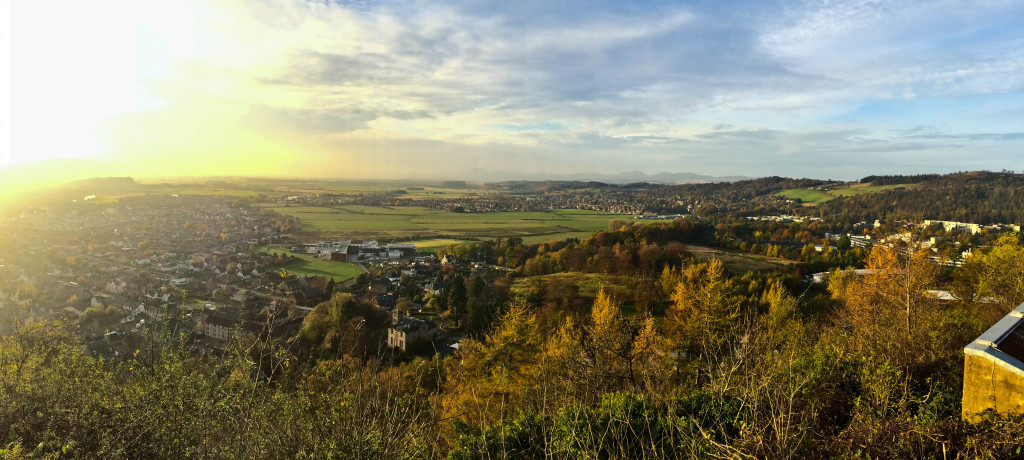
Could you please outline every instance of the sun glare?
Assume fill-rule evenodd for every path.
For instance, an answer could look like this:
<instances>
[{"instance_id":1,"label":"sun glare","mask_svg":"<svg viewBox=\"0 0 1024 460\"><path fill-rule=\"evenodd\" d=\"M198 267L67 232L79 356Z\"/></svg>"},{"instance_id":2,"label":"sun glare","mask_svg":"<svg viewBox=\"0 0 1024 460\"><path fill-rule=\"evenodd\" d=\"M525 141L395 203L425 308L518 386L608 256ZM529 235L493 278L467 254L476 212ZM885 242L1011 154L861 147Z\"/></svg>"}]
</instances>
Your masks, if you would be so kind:
<instances>
[{"instance_id":1,"label":"sun glare","mask_svg":"<svg viewBox=\"0 0 1024 460\"><path fill-rule=\"evenodd\" d=\"M60 14L54 14L54 6L48 2L10 2L12 21L10 30L11 52L11 112L18 114L12 121L11 153L7 162L13 164L60 158L93 158L110 149L102 131L109 118L123 114L157 109L165 103L156 92L173 75L172 56L193 53L198 40L193 35L191 10L183 4L152 6L130 1L105 2L102 7L86 2L67 2L62 4Z\"/></svg>"}]
</instances>

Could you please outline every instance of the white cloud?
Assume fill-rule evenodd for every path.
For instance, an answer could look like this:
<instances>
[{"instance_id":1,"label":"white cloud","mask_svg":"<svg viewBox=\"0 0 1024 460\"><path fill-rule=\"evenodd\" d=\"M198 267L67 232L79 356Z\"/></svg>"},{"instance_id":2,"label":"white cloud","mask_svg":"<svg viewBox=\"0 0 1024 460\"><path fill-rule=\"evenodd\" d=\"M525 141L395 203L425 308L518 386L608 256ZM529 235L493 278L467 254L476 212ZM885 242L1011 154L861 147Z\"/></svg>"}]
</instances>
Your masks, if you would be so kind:
<instances>
[{"instance_id":1,"label":"white cloud","mask_svg":"<svg viewBox=\"0 0 1024 460\"><path fill-rule=\"evenodd\" d=\"M92 122L116 115L172 123L188 119L190 110L218 116L204 119L237 135L248 129L279 144L294 145L295 156L342 155L350 161L363 151L412 171L449 153L464 162L478 155L481 161L516 154L542 163L572 165L584 152L599 152L606 170L641 167L656 170L700 169L706 173L760 175L761 158L775 158L780 168L808 168L816 153L889 150L926 164L919 146L962 149L936 139L895 139L889 129L935 123L913 105L917 101L961 98L964 102L987 94L1019 94L1024 90L1024 32L1013 22L1024 13L1020 2L807 1L741 7L721 3L671 5L612 3L583 10L562 4L197 0L157 5L155 13L126 2L124 18L87 17L88 24L67 24L73 30L106 26L106 35L71 44L70 36L51 37L53 48L111 48L91 58L68 57L42 73L106 63L71 88L52 93L73 95L88 86L85 81L111 81L97 85L96 98L124 92L108 106L84 96L75 104L94 112ZM1005 104L967 110L976 121L966 130L980 133L1008 133L1004 125L986 125L995 113L1020 111ZM104 138L110 145L139 147L123 138L138 135L109 122ZM1013 137L965 137L957 145L1018 142ZM883 100L897 115L884 118L866 109ZM121 123L160 133L157 123ZM133 33L134 42L116 39L119 30ZM717 125L731 125L731 136L718 132ZM39 121L32 128L44 132L52 128ZM82 114L66 115L72 125Z\"/></svg>"}]
</instances>

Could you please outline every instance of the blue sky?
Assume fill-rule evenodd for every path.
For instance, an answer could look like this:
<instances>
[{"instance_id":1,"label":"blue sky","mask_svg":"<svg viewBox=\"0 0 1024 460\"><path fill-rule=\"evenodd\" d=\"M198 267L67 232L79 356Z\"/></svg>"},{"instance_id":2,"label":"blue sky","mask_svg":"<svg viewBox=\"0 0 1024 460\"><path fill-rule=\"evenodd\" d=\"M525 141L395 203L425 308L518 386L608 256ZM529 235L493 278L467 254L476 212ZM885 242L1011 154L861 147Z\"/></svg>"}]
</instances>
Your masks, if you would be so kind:
<instances>
[{"instance_id":1,"label":"blue sky","mask_svg":"<svg viewBox=\"0 0 1024 460\"><path fill-rule=\"evenodd\" d=\"M565 2L278 1L195 0L142 8L127 1L101 9L69 2L63 16L50 3L10 5L11 145L7 163L59 157L84 158L128 174L238 174L347 177L412 177L481 168L498 171L600 173L635 170L757 176L774 175L855 179L869 174L939 172L980 169L1024 169L1024 1L989 1Z\"/></svg>"}]
</instances>

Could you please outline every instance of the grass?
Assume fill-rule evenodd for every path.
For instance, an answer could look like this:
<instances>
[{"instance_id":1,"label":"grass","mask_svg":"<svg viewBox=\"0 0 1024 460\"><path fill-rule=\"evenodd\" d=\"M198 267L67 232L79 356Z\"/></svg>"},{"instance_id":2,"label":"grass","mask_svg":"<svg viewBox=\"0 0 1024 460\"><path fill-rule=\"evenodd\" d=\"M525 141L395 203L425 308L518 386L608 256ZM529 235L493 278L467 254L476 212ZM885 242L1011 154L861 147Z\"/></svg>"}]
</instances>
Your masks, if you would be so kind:
<instances>
[{"instance_id":1,"label":"grass","mask_svg":"<svg viewBox=\"0 0 1024 460\"><path fill-rule=\"evenodd\" d=\"M914 184L898 184L875 186L865 183L839 186L829 190L817 190L812 188L804 189L790 189L779 192L776 196L782 196L791 199L799 199L806 204L813 205L833 199L837 197L852 196L903 187L910 187Z\"/></svg>"},{"instance_id":2,"label":"grass","mask_svg":"<svg viewBox=\"0 0 1024 460\"><path fill-rule=\"evenodd\" d=\"M529 286L529 279L539 279L548 282L557 279L571 281L579 287L579 295L583 297L594 298L602 287L608 292L620 300L626 300L631 299L633 282L630 276L614 275L598 273L566 272L517 279L510 288L511 292L516 295L525 295Z\"/></svg>"},{"instance_id":3,"label":"grass","mask_svg":"<svg viewBox=\"0 0 1024 460\"><path fill-rule=\"evenodd\" d=\"M575 232L562 232L529 236L523 238L524 244L529 244L556 241L563 241L570 238L577 238L581 241L593 235L594 231L585 231L581 232L577 231Z\"/></svg>"},{"instance_id":4,"label":"grass","mask_svg":"<svg viewBox=\"0 0 1024 460\"><path fill-rule=\"evenodd\" d=\"M322 276L333 279L338 282L357 276L363 272L362 268L355 264L343 262L339 262L325 261L315 257L305 254L299 254L283 249L262 247L257 250L274 255L280 253L284 253L290 256L299 258L300 260L293 261L286 264L277 266L272 269L276 271L283 270L289 273L306 276Z\"/></svg>"},{"instance_id":5,"label":"grass","mask_svg":"<svg viewBox=\"0 0 1024 460\"><path fill-rule=\"evenodd\" d=\"M611 219L629 217L618 214L592 211L570 210L554 210L541 212L455 213L417 206L385 207L358 206L351 205L335 207L320 207L276 206L268 209L300 219L308 236L359 238L375 238L384 240L469 239L519 236L525 238L541 237L540 241L563 239L569 236L587 236L596 230L605 229Z\"/></svg>"},{"instance_id":6,"label":"grass","mask_svg":"<svg viewBox=\"0 0 1024 460\"><path fill-rule=\"evenodd\" d=\"M853 184L855 185L841 187L831 192L833 195L842 196L852 196L866 193L870 193L903 187L908 188L913 186L913 184L893 184L889 185L873 186L867 183L860 184Z\"/></svg>"},{"instance_id":7,"label":"grass","mask_svg":"<svg viewBox=\"0 0 1024 460\"><path fill-rule=\"evenodd\" d=\"M778 195L790 199L798 199L805 203L817 203L827 201L832 198L826 193L811 189L790 189L778 193Z\"/></svg>"},{"instance_id":8,"label":"grass","mask_svg":"<svg viewBox=\"0 0 1024 460\"><path fill-rule=\"evenodd\" d=\"M487 190L474 188L466 189L449 189L437 187L423 187L423 190L407 190L407 194L399 196L397 198L404 199L429 200L434 199L445 199L462 198L480 195L485 195L492 192Z\"/></svg>"},{"instance_id":9,"label":"grass","mask_svg":"<svg viewBox=\"0 0 1024 460\"><path fill-rule=\"evenodd\" d=\"M786 259L778 258L757 254L753 254L719 248L708 247L692 245L686 245L688 251L698 258L708 260L706 259L716 258L722 261L727 271L736 275L741 275L749 271L777 270L795 262Z\"/></svg>"},{"instance_id":10,"label":"grass","mask_svg":"<svg viewBox=\"0 0 1024 460\"><path fill-rule=\"evenodd\" d=\"M415 244L419 252L435 253L440 249L453 244L460 244L470 242L466 240L440 238L436 238L434 239L407 241L403 241L400 243L409 244Z\"/></svg>"}]
</instances>

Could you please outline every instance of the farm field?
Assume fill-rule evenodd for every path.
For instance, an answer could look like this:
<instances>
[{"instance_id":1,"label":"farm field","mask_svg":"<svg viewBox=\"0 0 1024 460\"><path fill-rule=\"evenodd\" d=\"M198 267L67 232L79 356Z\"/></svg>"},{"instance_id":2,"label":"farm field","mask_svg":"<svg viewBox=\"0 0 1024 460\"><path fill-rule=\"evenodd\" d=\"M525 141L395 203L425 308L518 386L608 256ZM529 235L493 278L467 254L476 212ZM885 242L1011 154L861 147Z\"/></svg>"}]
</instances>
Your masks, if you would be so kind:
<instances>
[{"instance_id":1,"label":"farm field","mask_svg":"<svg viewBox=\"0 0 1024 460\"><path fill-rule=\"evenodd\" d=\"M402 241L398 243L409 244L416 244L418 252L435 253L440 249L453 244L461 244L469 242L468 240L464 240L443 238L434 238L436 239Z\"/></svg>"},{"instance_id":2,"label":"farm field","mask_svg":"<svg viewBox=\"0 0 1024 460\"><path fill-rule=\"evenodd\" d=\"M805 205L813 205L833 199L837 197L848 196L852 196L903 187L911 187L913 184L898 184L875 186L865 183L844 186L840 186L830 190L800 189L789 189L778 193L777 196L782 196L791 199L800 199Z\"/></svg>"},{"instance_id":3,"label":"farm field","mask_svg":"<svg viewBox=\"0 0 1024 460\"><path fill-rule=\"evenodd\" d=\"M378 181L299 179L265 179L257 178L226 177L212 178L145 179L131 184L120 184L112 188L102 186L89 193L96 196L97 202L110 203L124 197L152 194L209 195L244 197L255 197L264 196L275 200L294 195L329 194L355 197L362 194L372 194L393 193L403 189L405 194L393 195L398 198L413 200L450 199L483 196L496 192L485 188L482 184L468 183L464 187L454 188L445 187L431 181Z\"/></svg>"},{"instance_id":4,"label":"farm field","mask_svg":"<svg viewBox=\"0 0 1024 460\"><path fill-rule=\"evenodd\" d=\"M438 239L449 239L458 240L517 236L527 238L541 237L541 241L562 238L564 234L585 235L606 228L610 219L628 217L619 214L593 211L569 210L554 210L542 212L455 213L415 206L389 208L365 206L308 207L275 206L268 209L300 219L305 236L328 238L373 238L398 241Z\"/></svg>"},{"instance_id":5,"label":"farm field","mask_svg":"<svg viewBox=\"0 0 1024 460\"><path fill-rule=\"evenodd\" d=\"M257 250L273 254L284 253L291 256L300 258L302 260L295 261L275 267L274 270L284 270L290 273L307 276L322 276L333 279L338 282L352 278L364 272L358 265L350 263L326 261L304 254L299 254L283 249L262 247Z\"/></svg>"}]
</instances>

